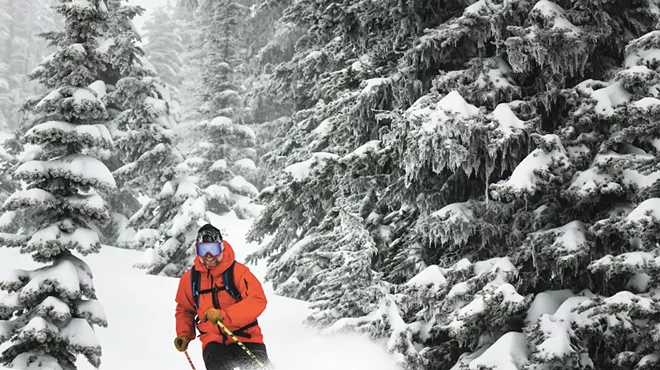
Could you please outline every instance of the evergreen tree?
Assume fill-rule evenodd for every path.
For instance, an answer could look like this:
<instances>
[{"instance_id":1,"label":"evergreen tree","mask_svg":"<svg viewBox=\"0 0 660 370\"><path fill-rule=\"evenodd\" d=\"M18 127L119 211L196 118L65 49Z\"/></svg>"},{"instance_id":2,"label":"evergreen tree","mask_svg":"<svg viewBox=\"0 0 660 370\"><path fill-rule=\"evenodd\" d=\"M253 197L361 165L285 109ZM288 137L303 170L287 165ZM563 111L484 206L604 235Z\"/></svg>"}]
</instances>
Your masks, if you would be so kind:
<instances>
[{"instance_id":1,"label":"evergreen tree","mask_svg":"<svg viewBox=\"0 0 660 370\"><path fill-rule=\"evenodd\" d=\"M199 179L199 186L213 193L220 191L223 195L209 209L217 213L225 213L233 210L239 217L248 218L255 216L257 211L250 205L251 199L258 195L258 189L246 179L255 179L258 173L254 160L256 153L254 149L256 142L256 133L248 126L234 123L230 118L220 116L210 121L204 120L198 123L195 128L195 132L199 140L189 154L188 161Z\"/></svg>"},{"instance_id":2,"label":"evergreen tree","mask_svg":"<svg viewBox=\"0 0 660 370\"><path fill-rule=\"evenodd\" d=\"M174 174L174 166L183 159L174 146L174 136L172 130L176 123L171 115L168 91L144 56L142 49L138 46L139 36L132 25L132 19L143 12L141 7L125 5L122 1L114 0L109 2L110 16L106 33L107 63L119 73L112 82L112 88L105 99L113 114L112 131L117 149L112 170L118 184L118 190L111 198L114 222L106 228L106 238L114 244L121 235L122 239L131 238L131 233L122 235L123 229L128 226L139 228L144 225L128 225L128 220L140 207L136 196L140 195L152 198L157 195L162 187Z\"/></svg>"},{"instance_id":3,"label":"evergreen tree","mask_svg":"<svg viewBox=\"0 0 660 370\"><path fill-rule=\"evenodd\" d=\"M290 5L290 1L272 0L265 0L256 4L252 16L247 20L246 61L248 100L251 112L251 121L258 123L272 122L282 117L291 115L291 104L283 98L279 90L273 89L274 81L277 77L275 68L278 64L290 61L294 54L294 45L303 32L296 24L282 20L282 15L285 9ZM268 133L274 129L264 130ZM279 125L272 124L276 129Z\"/></svg>"},{"instance_id":4,"label":"evergreen tree","mask_svg":"<svg viewBox=\"0 0 660 370\"><path fill-rule=\"evenodd\" d=\"M253 13L247 22L248 48L246 57L247 73L246 83L247 95L246 103L250 108L250 120L254 123L253 127L257 135L256 151L259 159L256 163L257 173L251 181L260 191L268 185L271 172L278 163L269 161L268 153L278 146L290 125L292 110L291 104L282 100L277 90L271 88L271 83L276 77L274 66L280 63L290 61L293 56L294 44L303 32L289 23L281 23L280 19L285 9L290 5L290 1L266 0L255 4Z\"/></svg>"},{"instance_id":5,"label":"evergreen tree","mask_svg":"<svg viewBox=\"0 0 660 370\"><path fill-rule=\"evenodd\" d=\"M155 9L150 18L144 23L145 35L147 42L144 47L147 58L155 68L158 74L171 90L178 92L184 79L184 75L182 74L183 64L182 56L185 50L182 41L180 26L171 15L175 10L168 2L167 6L162 6Z\"/></svg>"},{"instance_id":6,"label":"evergreen tree","mask_svg":"<svg viewBox=\"0 0 660 370\"><path fill-rule=\"evenodd\" d=\"M184 9L189 11L193 11L197 9L199 5L200 0L177 0L177 7L181 9Z\"/></svg>"},{"instance_id":7,"label":"evergreen tree","mask_svg":"<svg viewBox=\"0 0 660 370\"><path fill-rule=\"evenodd\" d=\"M192 246L195 240L197 231L200 226L210 222L207 215L208 203L217 198L228 197L228 192L209 192L217 187L210 187L204 192L198 185L199 179L190 175L193 171L187 161L177 165L177 176L163 185L161 193L144 205L131 219L131 223L147 225L130 241L129 248L142 250L146 249L145 261L135 264L139 268L146 269L148 274L179 277L192 265L195 255Z\"/></svg>"},{"instance_id":8,"label":"evergreen tree","mask_svg":"<svg viewBox=\"0 0 660 370\"><path fill-rule=\"evenodd\" d=\"M233 0L225 1L207 1L200 3L193 13L198 26L203 31L193 37L194 43L199 47L198 54L191 56L200 70L200 82L198 91L201 107L194 113L188 115L188 122L182 128L189 131L181 138L188 148L185 154L189 165L198 181L197 185L209 194L218 194L209 205L209 210L218 213L233 211L241 218L253 217L258 211L258 207L250 204L252 198L257 195L259 189L252 183L263 181L263 175L257 168L256 134L250 123L250 114L244 103L244 86L241 85L246 69L244 61L245 50L243 44L248 6Z\"/></svg>"},{"instance_id":9,"label":"evergreen tree","mask_svg":"<svg viewBox=\"0 0 660 370\"><path fill-rule=\"evenodd\" d=\"M204 33L198 19L202 16L197 10L196 0L193 5L185 5L186 1L178 1L172 15L172 21L176 25L177 33L181 40L183 50L179 57L182 61L180 75L186 77L182 79L178 90L179 116L180 122L178 134L180 138L179 149L185 154L195 138L189 134L190 125L200 119L200 108L201 104L199 93L199 89L202 84L201 79L200 62L206 50L201 47L201 40Z\"/></svg>"},{"instance_id":10,"label":"evergreen tree","mask_svg":"<svg viewBox=\"0 0 660 370\"><path fill-rule=\"evenodd\" d=\"M185 66L187 81L183 85L184 94L188 100L184 102L184 123L176 130L180 135L179 147L187 159L177 166L177 174L163 187L161 194L147 204L131 218L131 224L147 225L125 244L128 248L145 249L155 244L155 248L147 250L147 261L137 265L152 274L179 276L192 263L191 245L200 222L208 222L206 212L223 213L233 211L240 217L253 217L260 209L250 201L258 192L255 182L263 188L264 176L256 166L258 153L254 148L257 144L257 137L252 127L247 124L251 118L244 102L246 67L244 43L246 26L245 21L250 4L234 2L206 2L181 4L175 22L185 25L186 31L180 34L187 45L195 45L185 53L185 59L193 62ZM201 32L196 32L190 25L192 21Z\"/></svg>"},{"instance_id":11,"label":"evergreen tree","mask_svg":"<svg viewBox=\"0 0 660 370\"><path fill-rule=\"evenodd\" d=\"M219 116L229 117L241 124L245 117L242 93L240 83L242 71L242 56L244 52L241 46L240 32L246 16L246 9L236 0L205 1L200 7L200 20L203 31L201 38L201 47L204 52L201 56L200 65L202 84L200 94L203 103L202 112L202 117L207 119Z\"/></svg>"},{"instance_id":12,"label":"evergreen tree","mask_svg":"<svg viewBox=\"0 0 660 370\"><path fill-rule=\"evenodd\" d=\"M267 205L251 231L252 240L274 235L253 258L269 257L269 276L279 293L314 301L317 309L309 321L331 326L328 331L352 328L386 340L388 350L401 353L408 368L503 369L642 369L657 366L658 283L655 199L658 185L656 107L658 102L657 13L647 2L620 3L525 1L503 3L481 0L467 6L462 2L362 3L357 4L298 2L287 9L282 20L307 28L291 62L280 63L270 87L292 103L295 110L288 135L270 157L284 166L276 184L262 192L258 200ZM351 242L329 247L348 232L363 243L352 255ZM365 267L360 279L338 271L353 263ZM349 229L343 215L351 215L355 221Z\"/></svg>"},{"instance_id":13,"label":"evergreen tree","mask_svg":"<svg viewBox=\"0 0 660 370\"><path fill-rule=\"evenodd\" d=\"M105 125L108 115L103 100L107 88L102 77L108 74L98 42L107 16L106 4L101 1L61 1L56 10L66 18L63 32L49 34L57 44L58 50L35 69L29 77L39 80L49 92L35 103L26 103L31 114L23 140L40 148L15 170L14 175L27 184L27 189L17 191L5 202L4 211L22 211L22 220L29 221L19 234L0 234L2 245L19 248L24 253L31 253L34 261L47 264L36 270L6 272L0 280L0 288L10 293L0 304L0 341L9 343L0 356L0 361L14 368L30 368L43 366L75 370L77 354L83 354L94 367L100 366L101 348L91 325L107 326L103 310L96 298L90 268L72 252L84 255L97 252L101 247L98 236L90 224L109 220L107 205L96 191L116 187L112 175L102 162L90 155L96 147L112 147L112 140Z\"/></svg>"}]
</instances>

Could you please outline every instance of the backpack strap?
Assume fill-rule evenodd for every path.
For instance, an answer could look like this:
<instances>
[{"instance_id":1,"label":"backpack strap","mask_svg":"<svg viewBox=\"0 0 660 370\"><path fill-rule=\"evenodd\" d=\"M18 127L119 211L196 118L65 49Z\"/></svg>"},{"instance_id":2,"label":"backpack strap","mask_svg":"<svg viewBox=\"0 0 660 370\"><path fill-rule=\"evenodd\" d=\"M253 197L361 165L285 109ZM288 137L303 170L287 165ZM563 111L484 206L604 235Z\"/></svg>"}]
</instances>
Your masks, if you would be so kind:
<instances>
[{"instance_id":1,"label":"backpack strap","mask_svg":"<svg viewBox=\"0 0 660 370\"><path fill-rule=\"evenodd\" d=\"M195 310L197 310L199 305L199 297L200 293L199 289L200 279L200 272L195 269L194 265L193 265L190 270L191 291L192 293L194 305Z\"/></svg>"},{"instance_id":2,"label":"backpack strap","mask_svg":"<svg viewBox=\"0 0 660 370\"><path fill-rule=\"evenodd\" d=\"M223 274L223 279L224 287L231 296L238 301L242 300L240 292L237 288L235 284L234 277L234 267L237 261L234 261L225 271Z\"/></svg>"}]
</instances>

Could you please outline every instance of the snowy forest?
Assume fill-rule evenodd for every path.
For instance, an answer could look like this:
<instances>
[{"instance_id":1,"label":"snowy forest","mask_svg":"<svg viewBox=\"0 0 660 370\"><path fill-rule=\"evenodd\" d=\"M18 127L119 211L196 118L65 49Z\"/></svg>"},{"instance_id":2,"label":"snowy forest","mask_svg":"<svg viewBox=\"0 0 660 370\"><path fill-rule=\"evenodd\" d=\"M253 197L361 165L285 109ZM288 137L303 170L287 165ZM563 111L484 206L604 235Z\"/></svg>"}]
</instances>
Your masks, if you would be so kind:
<instances>
[{"instance_id":1,"label":"snowy forest","mask_svg":"<svg viewBox=\"0 0 660 370\"><path fill-rule=\"evenodd\" d=\"M145 253L134 267L146 274L178 278L192 265L196 230L208 221L209 212L254 220L247 238L261 246L246 262L266 261L267 279L280 295L313 303L314 312L304 322L324 333L354 332L369 336L398 358L403 369L490 370L652 370L660 366L660 0L480 0L476 1L194 0L163 1L138 30L133 20L145 10L125 0L0 0L0 246L20 249L42 265L38 270L0 271L0 289L10 294L0 301L0 344L12 343L0 354L0 364L13 368L73 370L79 354L98 367L103 354L92 327L108 325L85 257L109 245Z\"/></svg>"}]
</instances>

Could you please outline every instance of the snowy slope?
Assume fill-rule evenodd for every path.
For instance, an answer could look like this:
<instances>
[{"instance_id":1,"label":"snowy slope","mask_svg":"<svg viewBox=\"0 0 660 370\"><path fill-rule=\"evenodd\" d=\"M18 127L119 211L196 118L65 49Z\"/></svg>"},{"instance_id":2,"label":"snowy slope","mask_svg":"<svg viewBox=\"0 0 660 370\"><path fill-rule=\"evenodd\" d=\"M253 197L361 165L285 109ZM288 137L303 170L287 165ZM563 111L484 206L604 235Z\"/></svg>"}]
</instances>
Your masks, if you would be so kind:
<instances>
[{"instance_id":1,"label":"snowy slope","mask_svg":"<svg viewBox=\"0 0 660 370\"><path fill-rule=\"evenodd\" d=\"M174 329L174 298L178 279L145 275L143 271L132 268L133 264L142 259L142 253L107 246L103 248L100 254L83 257L94 273L97 295L104 307L109 324L109 328L97 328L97 334L103 348L103 353L101 369L143 370L148 369L191 369L185 357L173 347ZM391 364L392 360L380 347L363 338L346 336L336 337L322 337L302 327L301 322L308 312L306 303L274 295L269 285L264 285L270 303L260 320L271 358L279 370L324 370L339 369L396 370ZM226 239L236 249L237 259L241 260L255 247L245 243L244 236L249 226L249 221L229 220L215 217L213 223L222 229ZM15 249L0 248L0 270L15 268L32 268L37 266L29 256L19 254ZM200 347L200 343L197 339L190 346L189 352L198 370L204 370ZM263 266L250 267L260 279L264 273ZM93 369L82 357L79 362L79 369Z\"/></svg>"}]
</instances>

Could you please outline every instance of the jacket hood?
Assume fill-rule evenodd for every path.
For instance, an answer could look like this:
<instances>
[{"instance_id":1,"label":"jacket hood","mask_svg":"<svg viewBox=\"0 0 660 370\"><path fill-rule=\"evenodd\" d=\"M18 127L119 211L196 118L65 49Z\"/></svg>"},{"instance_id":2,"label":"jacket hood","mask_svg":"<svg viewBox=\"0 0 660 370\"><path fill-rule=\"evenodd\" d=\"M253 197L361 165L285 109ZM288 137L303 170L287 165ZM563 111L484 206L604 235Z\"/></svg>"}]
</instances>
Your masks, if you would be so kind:
<instances>
[{"instance_id":1,"label":"jacket hood","mask_svg":"<svg viewBox=\"0 0 660 370\"><path fill-rule=\"evenodd\" d=\"M235 260L235 253L232 247L228 242L223 240L223 257L220 263L216 266L209 269L203 264L201 257L196 256L194 263L196 270L205 273L210 270L210 274L214 276L221 276L232 264Z\"/></svg>"}]
</instances>

